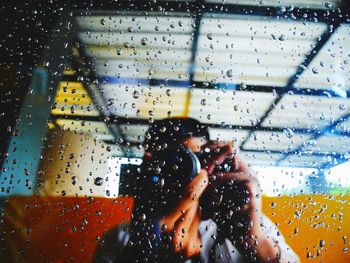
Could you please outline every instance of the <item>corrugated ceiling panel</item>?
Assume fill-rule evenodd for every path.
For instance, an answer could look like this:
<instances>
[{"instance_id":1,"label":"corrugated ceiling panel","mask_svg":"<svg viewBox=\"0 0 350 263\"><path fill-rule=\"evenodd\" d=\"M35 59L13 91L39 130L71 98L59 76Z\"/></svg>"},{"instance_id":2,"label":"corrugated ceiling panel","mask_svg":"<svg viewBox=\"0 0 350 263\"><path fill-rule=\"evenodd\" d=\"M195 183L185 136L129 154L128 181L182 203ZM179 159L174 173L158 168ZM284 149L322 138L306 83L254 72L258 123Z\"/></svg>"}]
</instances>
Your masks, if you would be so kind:
<instances>
[{"instance_id":1,"label":"corrugated ceiling panel","mask_svg":"<svg viewBox=\"0 0 350 263\"><path fill-rule=\"evenodd\" d=\"M113 135L109 132L108 128L104 122L90 121L70 120L62 119L58 119L54 122L59 126L61 127L65 130L72 131L79 133L83 133L90 134L95 138L103 140L113 140Z\"/></svg>"},{"instance_id":2,"label":"corrugated ceiling panel","mask_svg":"<svg viewBox=\"0 0 350 263\"><path fill-rule=\"evenodd\" d=\"M231 16L230 19L224 17L220 18L204 17L200 28L201 30L199 38L198 53L196 59L195 79L203 81L215 79L219 82L230 82L239 83L243 82L254 85L270 85L285 86L288 80L295 72L297 67L303 60L305 56L312 48L316 39L326 30L326 25L321 23L302 22L286 20L285 21L244 16ZM288 63L283 62L284 57ZM280 61L280 64L275 62Z\"/></svg>"},{"instance_id":3,"label":"corrugated ceiling panel","mask_svg":"<svg viewBox=\"0 0 350 263\"><path fill-rule=\"evenodd\" d=\"M200 120L201 122L208 123L223 123L235 125L243 125L254 126L258 121L258 120L268 108L274 99L274 97L271 93L235 91L227 91L203 89L192 89L189 115Z\"/></svg>"},{"instance_id":4,"label":"corrugated ceiling panel","mask_svg":"<svg viewBox=\"0 0 350 263\"><path fill-rule=\"evenodd\" d=\"M245 151L241 151L242 155L249 164L254 165L267 165L274 166L278 160L282 158L283 155L281 154L272 153L264 152L259 152Z\"/></svg>"},{"instance_id":5,"label":"corrugated ceiling panel","mask_svg":"<svg viewBox=\"0 0 350 263\"><path fill-rule=\"evenodd\" d=\"M350 84L350 63L349 59L350 55L350 25L342 24L337 30L313 60L295 84L296 87L305 88L330 89L337 91L341 94L343 90L348 91Z\"/></svg>"},{"instance_id":6,"label":"corrugated ceiling panel","mask_svg":"<svg viewBox=\"0 0 350 263\"><path fill-rule=\"evenodd\" d=\"M130 86L122 84L105 84L100 86L103 88L103 93L107 101L109 101L111 105L109 108L110 112L118 116L133 118L137 117L140 118L151 118L158 119L168 117L169 115L174 116L183 116L185 109L185 102L187 94L187 89L180 89L172 87L155 87L131 85Z\"/></svg>"},{"instance_id":7,"label":"corrugated ceiling panel","mask_svg":"<svg viewBox=\"0 0 350 263\"><path fill-rule=\"evenodd\" d=\"M101 31L108 32L106 31L127 33L148 32L186 33L190 32L192 29L193 18L187 17L186 18L187 14L178 13L177 16L164 16L161 14L158 15L154 13L150 12L145 16L141 16L137 14L123 15L101 16L81 16L76 18L77 24L81 30L94 31Z\"/></svg>"},{"instance_id":8,"label":"corrugated ceiling panel","mask_svg":"<svg viewBox=\"0 0 350 263\"><path fill-rule=\"evenodd\" d=\"M304 148L312 152L333 152L345 154L350 153L350 137L348 136L330 136L324 135L317 139L318 140L313 140L308 143L310 144Z\"/></svg>"},{"instance_id":9,"label":"corrugated ceiling panel","mask_svg":"<svg viewBox=\"0 0 350 263\"><path fill-rule=\"evenodd\" d=\"M267 119L262 123L265 128L270 126L275 127L304 128L315 128L320 129L328 125L332 120L337 119L347 113L350 106L350 100L346 99L299 95L288 95L283 97L276 107L269 115Z\"/></svg>"},{"instance_id":10,"label":"corrugated ceiling panel","mask_svg":"<svg viewBox=\"0 0 350 263\"><path fill-rule=\"evenodd\" d=\"M282 151L288 151L292 150L296 148L304 142L308 140L311 137L308 135L298 134L294 134L279 132L268 132L258 131L253 133L249 138L245 145L245 149L251 149L251 150L255 149L263 151L269 150Z\"/></svg>"},{"instance_id":11,"label":"corrugated ceiling panel","mask_svg":"<svg viewBox=\"0 0 350 263\"><path fill-rule=\"evenodd\" d=\"M190 64L187 62L179 62L167 63L167 61L163 61L158 63L158 61L139 61L132 59L127 61L113 60L96 60L94 66L98 75L101 76L109 76L123 78L131 78L135 79L139 78L144 79L150 78L163 79L171 79L182 80L184 81L189 79L188 73L188 69Z\"/></svg>"},{"instance_id":12,"label":"corrugated ceiling panel","mask_svg":"<svg viewBox=\"0 0 350 263\"><path fill-rule=\"evenodd\" d=\"M242 0L206 0L206 2L222 4L222 3L231 4L245 5L249 5L256 6L254 5L265 6L277 6L284 7L281 11L285 10L294 9L294 6L303 8L307 7L309 8L326 9L338 6L341 2L341 0L332 0L328 1L318 0L286 0L282 1L278 0L266 0L262 1Z\"/></svg>"},{"instance_id":13,"label":"corrugated ceiling panel","mask_svg":"<svg viewBox=\"0 0 350 263\"><path fill-rule=\"evenodd\" d=\"M142 143L144 140L144 136L149 127L148 125L133 125L129 124L127 125L120 125L121 131L124 134L127 141Z\"/></svg>"},{"instance_id":14,"label":"corrugated ceiling panel","mask_svg":"<svg viewBox=\"0 0 350 263\"><path fill-rule=\"evenodd\" d=\"M233 141L234 141L234 145L238 148L245 139L248 136L249 132L248 130L232 129L233 130L227 129L223 129L211 128L209 129L210 139L213 140Z\"/></svg>"},{"instance_id":15,"label":"corrugated ceiling panel","mask_svg":"<svg viewBox=\"0 0 350 263\"><path fill-rule=\"evenodd\" d=\"M128 60L140 61L159 62L165 62L169 63L173 62L184 63L189 61L191 57L191 51L186 49L173 49L159 48L155 49L143 48L139 48L131 49L124 46L120 47L108 46L88 46L85 51L87 55L99 59L117 59L121 61Z\"/></svg>"},{"instance_id":16,"label":"corrugated ceiling panel","mask_svg":"<svg viewBox=\"0 0 350 263\"><path fill-rule=\"evenodd\" d=\"M185 49L190 47L191 42L191 35L175 34L171 34L165 35L161 33L157 34L152 34L150 33L145 36L145 34L138 33L128 33L120 34L122 33L103 32L99 33L95 32L81 32L77 34L79 38L85 45L105 45L113 47L118 46L116 47L123 46L132 48L133 47L142 47L146 46L150 48L180 48Z\"/></svg>"},{"instance_id":17,"label":"corrugated ceiling panel","mask_svg":"<svg viewBox=\"0 0 350 263\"><path fill-rule=\"evenodd\" d=\"M328 157L311 156L303 155L290 155L284 160L278 163L281 166L289 166L294 167L292 166L309 167L313 167L317 168L323 166L321 165L329 161L327 158Z\"/></svg>"}]
</instances>

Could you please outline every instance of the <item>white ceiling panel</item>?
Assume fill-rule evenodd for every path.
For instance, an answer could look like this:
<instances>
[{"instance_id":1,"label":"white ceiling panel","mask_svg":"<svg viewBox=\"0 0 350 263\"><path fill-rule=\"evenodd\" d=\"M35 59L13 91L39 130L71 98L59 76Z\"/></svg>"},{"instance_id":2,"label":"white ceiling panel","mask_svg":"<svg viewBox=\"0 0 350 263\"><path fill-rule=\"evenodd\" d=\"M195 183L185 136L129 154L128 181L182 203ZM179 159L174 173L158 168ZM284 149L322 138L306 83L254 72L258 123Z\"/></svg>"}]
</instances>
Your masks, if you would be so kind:
<instances>
[{"instance_id":1,"label":"white ceiling panel","mask_svg":"<svg viewBox=\"0 0 350 263\"><path fill-rule=\"evenodd\" d=\"M244 158L248 163L248 164L255 165L268 165L272 166L276 165L276 162L284 156L281 154L262 152L242 151L241 151L241 153Z\"/></svg>"},{"instance_id":2,"label":"white ceiling panel","mask_svg":"<svg viewBox=\"0 0 350 263\"><path fill-rule=\"evenodd\" d=\"M147 61L139 61L131 60L127 61L111 60L103 61L99 60L95 62L95 67L96 71L99 76L109 76L125 78L137 78L146 79L151 77L161 79L168 79L168 78L180 80L188 80L189 78L188 74L189 62L180 62L168 63L164 61L158 64L153 62Z\"/></svg>"},{"instance_id":3,"label":"white ceiling panel","mask_svg":"<svg viewBox=\"0 0 350 263\"><path fill-rule=\"evenodd\" d=\"M350 82L350 25L342 24L318 53L311 63L296 82L295 86L301 88L307 88L326 89L333 90L342 94L342 92L349 90Z\"/></svg>"},{"instance_id":4,"label":"white ceiling panel","mask_svg":"<svg viewBox=\"0 0 350 263\"><path fill-rule=\"evenodd\" d=\"M327 158L327 157L312 156L304 155L291 155L282 161L277 164L280 166L289 166L294 167L292 166L307 167L316 167L314 168L320 167L325 163L329 161Z\"/></svg>"},{"instance_id":5,"label":"white ceiling panel","mask_svg":"<svg viewBox=\"0 0 350 263\"><path fill-rule=\"evenodd\" d=\"M125 125L120 125L121 131L124 134L127 141L135 142L139 142L139 143L143 142L144 138L144 136L149 127L148 125L140 125L142 124L134 125L129 124Z\"/></svg>"},{"instance_id":6,"label":"white ceiling panel","mask_svg":"<svg viewBox=\"0 0 350 263\"><path fill-rule=\"evenodd\" d=\"M178 12L177 16L165 16L148 13L147 16L134 15L104 16L81 16L76 18L76 22L81 30L91 31L116 32L126 33L127 32L131 33L134 32L156 32L179 33L187 33L192 31L193 18L185 17L188 15L179 13Z\"/></svg>"},{"instance_id":7,"label":"white ceiling panel","mask_svg":"<svg viewBox=\"0 0 350 263\"><path fill-rule=\"evenodd\" d=\"M204 89L192 89L189 115L200 120L201 122L208 123L223 123L235 125L242 125L253 126L257 123L259 118L263 115L273 101L274 97L271 93L235 91L227 91Z\"/></svg>"},{"instance_id":8,"label":"white ceiling panel","mask_svg":"<svg viewBox=\"0 0 350 263\"><path fill-rule=\"evenodd\" d=\"M211 128L209 129L210 139L213 140L232 141L234 142L235 147L239 147L241 144L245 139L248 136L249 132L248 130L232 129L225 129Z\"/></svg>"},{"instance_id":9,"label":"white ceiling panel","mask_svg":"<svg viewBox=\"0 0 350 263\"><path fill-rule=\"evenodd\" d=\"M112 84L105 84L102 85L104 97L113 103L109 108L110 112L118 116L133 118L152 118L156 119L163 118L170 116L183 116L185 109L185 102L187 94L187 89L182 89L171 87L154 87L138 85Z\"/></svg>"},{"instance_id":10,"label":"white ceiling panel","mask_svg":"<svg viewBox=\"0 0 350 263\"><path fill-rule=\"evenodd\" d=\"M167 35L159 33L160 34L150 33L146 34L142 33L126 33L96 32L82 32L78 33L78 37L84 44L89 45L104 45L113 47L114 46L118 47L123 46L132 48L133 47L143 47L147 46L149 48L177 48L188 49L190 50L192 41L191 38L191 34L186 35L182 34L169 34Z\"/></svg>"},{"instance_id":11,"label":"white ceiling panel","mask_svg":"<svg viewBox=\"0 0 350 263\"><path fill-rule=\"evenodd\" d=\"M350 106L350 100L346 99L299 95L285 95L275 108L269 115L267 119L262 123L265 128L270 126L275 127L305 128L321 129L329 124L332 120L337 119L347 113Z\"/></svg>"},{"instance_id":12,"label":"white ceiling panel","mask_svg":"<svg viewBox=\"0 0 350 263\"><path fill-rule=\"evenodd\" d=\"M267 150L282 151L290 151L296 148L300 145L311 137L309 135L299 134L294 133L292 136L290 133L276 132L255 131L249 138L245 145L245 149L255 149L263 151Z\"/></svg>"},{"instance_id":13,"label":"white ceiling panel","mask_svg":"<svg viewBox=\"0 0 350 263\"><path fill-rule=\"evenodd\" d=\"M206 16L202 21L197 54L196 61L195 79L203 81L214 79L220 82L231 82L238 83L243 82L254 85L266 85L285 86L288 80L295 72L299 64L304 60L305 56L312 48L316 39L326 30L326 25L322 23L302 22L287 20L283 21L279 20L259 18L246 16L237 16L214 18Z\"/></svg>"},{"instance_id":14,"label":"white ceiling panel","mask_svg":"<svg viewBox=\"0 0 350 263\"><path fill-rule=\"evenodd\" d=\"M65 130L71 131L79 133L83 133L92 135L94 138L102 140L113 140L113 136L110 132L107 126L104 122L92 121L71 120L63 119L59 119L55 120L55 122L58 126L62 127Z\"/></svg>"},{"instance_id":15,"label":"white ceiling panel","mask_svg":"<svg viewBox=\"0 0 350 263\"><path fill-rule=\"evenodd\" d=\"M312 140L306 145L305 149L310 151L313 152L322 152L320 153L329 152L333 152L337 153L344 154L350 153L350 137L348 136L334 136L324 135L322 136L316 140Z\"/></svg>"},{"instance_id":16,"label":"white ceiling panel","mask_svg":"<svg viewBox=\"0 0 350 263\"><path fill-rule=\"evenodd\" d=\"M118 48L117 47L101 46L88 46L85 50L86 54L91 57L108 60L111 59L117 59L121 61L128 60L141 61L158 62L156 63L163 62L171 63L176 62L180 63L183 62L190 61L191 55L191 51L186 49L175 49L156 48L158 49L140 47L131 49L123 46Z\"/></svg>"},{"instance_id":17,"label":"white ceiling panel","mask_svg":"<svg viewBox=\"0 0 350 263\"><path fill-rule=\"evenodd\" d=\"M230 4L244 5L248 5L257 6L255 5L264 6L273 6L284 7L281 11L290 9L296 7L304 8L306 7L310 8L325 9L333 8L339 5L341 1L342 0L332 0L328 1L318 0L286 0L282 1L278 0L266 0L262 1L242 0L206 0L206 2L221 4L223 3Z\"/></svg>"}]
</instances>

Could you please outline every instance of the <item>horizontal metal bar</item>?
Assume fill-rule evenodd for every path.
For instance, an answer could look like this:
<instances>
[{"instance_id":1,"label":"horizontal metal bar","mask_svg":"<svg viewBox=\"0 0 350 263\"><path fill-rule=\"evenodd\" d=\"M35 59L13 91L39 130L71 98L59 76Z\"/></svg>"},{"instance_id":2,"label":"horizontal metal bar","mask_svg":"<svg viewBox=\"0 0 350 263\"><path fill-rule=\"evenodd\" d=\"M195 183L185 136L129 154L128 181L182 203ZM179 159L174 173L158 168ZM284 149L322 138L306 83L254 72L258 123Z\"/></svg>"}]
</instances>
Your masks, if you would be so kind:
<instances>
[{"instance_id":1,"label":"horizontal metal bar","mask_svg":"<svg viewBox=\"0 0 350 263\"><path fill-rule=\"evenodd\" d=\"M148 119L128 118L112 115L103 117L101 116L65 115L52 115L53 120L61 119L78 121L95 122L104 122L108 124L129 125L149 125L151 124ZM209 127L207 128L230 130L244 130L256 132L278 132L276 133L286 132L286 129L281 127L261 127L257 128L250 126L237 125L227 124L221 125L223 124L209 123L203 123L203 125ZM288 130L290 130L297 134L301 134L312 135L319 134L323 132L322 130L312 129L293 128ZM332 130L334 131L328 131L329 134L336 136L350 136L350 132L344 132L338 131Z\"/></svg>"},{"instance_id":2,"label":"horizontal metal bar","mask_svg":"<svg viewBox=\"0 0 350 263\"><path fill-rule=\"evenodd\" d=\"M333 152L322 152L306 151L294 150L290 151L284 150L278 151L274 150L262 149L250 148L252 149L246 148L245 148L241 150L243 151L256 152L262 153L273 154L288 154L288 156L294 156L292 155L299 156L305 156L324 157L332 157L338 159L346 159L346 157L345 155Z\"/></svg>"},{"instance_id":3,"label":"horizontal metal bar","mask_svg":"<svg viewBox=\"0 0 350 263\"><path fill-rule=\"evenodd\" d=\"M289 88L273 86L251 85L243 85L240 83L215 83L199 81L193 81L193 84L191 86L189 81L164 79L160 79L130 78L121 78L109 76L99 76L97 81L101 84L139 84L147 86L161 86L161 85L174 87L179 88L187 88L192 87L206 89L233 90L241 91L245 91L264 92L273 93L277 95L282 95L286 94L291 95L305 95L323 97L342 97L336 92L332 90L328 89L319 89L299 88L289 87ZM76 81L78 77L66 75L68 76L64 76L64 81ZM347 97L350 97L350 91L346 91Z\"/></svg>"}]
</instances>

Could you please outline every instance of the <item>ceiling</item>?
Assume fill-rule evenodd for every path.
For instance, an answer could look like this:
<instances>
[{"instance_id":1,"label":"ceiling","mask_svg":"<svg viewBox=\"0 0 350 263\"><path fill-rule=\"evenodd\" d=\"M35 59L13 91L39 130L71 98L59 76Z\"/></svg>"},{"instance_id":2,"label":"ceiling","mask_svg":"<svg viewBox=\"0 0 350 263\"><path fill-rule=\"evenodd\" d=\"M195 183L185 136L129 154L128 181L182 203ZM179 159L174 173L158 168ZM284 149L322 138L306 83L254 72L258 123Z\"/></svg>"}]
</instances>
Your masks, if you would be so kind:
<instances>
[{"instance_id":1,"label":"ceiling","mask_svg":"<svg viewBox=\"0 0 350 263\"><path fill-rule=\"evenodd\" d=\"M187 7L173 4L169 12L159 7L157 11L103 10L84 12L76 12L74 17L75 33L72 67L65 74L57 92L56 101L52 109L53 123L68 130L90 134L99 140L105 141L116 155L141 157L143 153L141 145L145 131L153 120L173 116L186 116L193 117L208 125L212 139L233 140L252 164L323 168L335 165L348 159L350 150L350 102L349 98L350 76L350 22L347 16L339 15L341 2L337 1L293 0L282 6L279 1L213 1L199 3L187 1Z\"/></svg>"}]
</instances>

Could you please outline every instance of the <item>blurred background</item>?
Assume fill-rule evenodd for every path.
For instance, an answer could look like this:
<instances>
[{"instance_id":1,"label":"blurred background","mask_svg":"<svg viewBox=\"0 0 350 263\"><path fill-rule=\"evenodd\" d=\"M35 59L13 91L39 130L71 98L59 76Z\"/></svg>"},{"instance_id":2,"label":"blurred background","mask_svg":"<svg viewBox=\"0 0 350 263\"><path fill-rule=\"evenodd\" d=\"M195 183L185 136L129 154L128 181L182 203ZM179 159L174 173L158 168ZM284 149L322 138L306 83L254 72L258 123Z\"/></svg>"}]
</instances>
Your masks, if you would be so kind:
<instances>
[{"instance_id":1,"label":"blurred background","mask_svg":"<svg viewBox=\"0 0 350 263\"><path fill-rule=\"evenodd\" d=\"M144 133L154 120L172 116L193 117L208 125L211 139L233 141L256 171L263 191L263 210L270 219L276 223L290 245L304 262L349 262L350 184L350 33L349 2L338 0L323 1L317 0L263 0L141 1L49 1L8 1L0 4L1 24L0 50L1 54L0 85L1 90L0 193L1 223L0 258L2 262L92 262L96 246L105 232L120 223L129 221L133 205L135 173L142 161Z\"/></svg>"}]
</instances>

